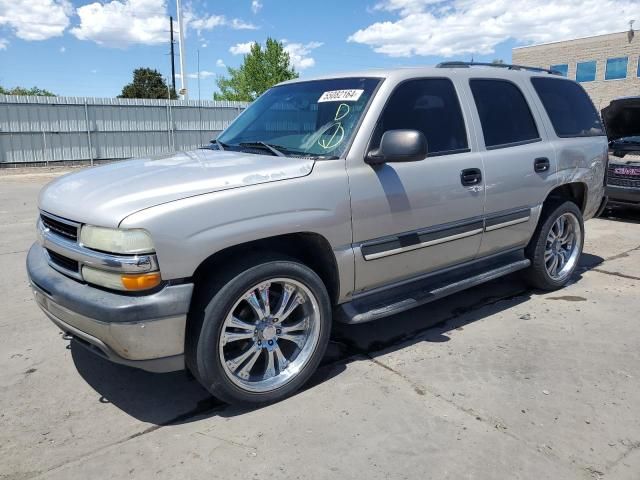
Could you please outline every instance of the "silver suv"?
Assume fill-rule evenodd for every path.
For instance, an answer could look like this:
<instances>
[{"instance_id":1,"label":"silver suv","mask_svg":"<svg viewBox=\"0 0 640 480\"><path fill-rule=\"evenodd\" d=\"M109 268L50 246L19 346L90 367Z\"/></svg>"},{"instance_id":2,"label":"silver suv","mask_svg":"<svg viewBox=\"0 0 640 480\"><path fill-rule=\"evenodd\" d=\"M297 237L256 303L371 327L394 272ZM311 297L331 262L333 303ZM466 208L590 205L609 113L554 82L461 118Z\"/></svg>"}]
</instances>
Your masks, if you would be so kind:
<instances>
[{"instance_id":1,"label":"silver suv","mask_svg":"<svg viewBox=\"0 0 640 480\"><path fill-rule=\"evenodd\" d=\"M500 68L449 62L436 67L370 71L282 83L263 94L207 148L150 159L129 160L64 176L43 188L39 199L38 240L28 253L27 268L37 303L54 323L81 344L112 361L158 373L186 368L215 396L232 403L259 404L280 400L298 390L316 369L326 349L333 319L353 324L380 319L521 269L534 287L550 290L566 285L580 260L584 237L583 220L593 217L602 200L608 141L594 106L579 84L543 70L504 65Z\"/></svg>"}]
</instances>

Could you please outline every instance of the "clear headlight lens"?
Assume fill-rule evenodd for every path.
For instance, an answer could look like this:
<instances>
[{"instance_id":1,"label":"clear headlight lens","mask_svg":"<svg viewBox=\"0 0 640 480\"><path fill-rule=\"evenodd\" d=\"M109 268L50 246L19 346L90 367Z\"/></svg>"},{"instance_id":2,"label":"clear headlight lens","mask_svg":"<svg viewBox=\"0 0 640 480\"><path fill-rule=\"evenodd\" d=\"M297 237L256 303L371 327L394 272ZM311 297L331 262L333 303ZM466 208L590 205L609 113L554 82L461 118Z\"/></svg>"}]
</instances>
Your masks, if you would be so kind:
<instances>
[{"instance_id":1,"label":"clear headlight lens","mask_svg":"<svg viewBox=\"0 0 640 480\"><path fill-rule=\"evenodd\" d=\"M115 229L86 225L82 227L80 234L80 243L85 247L106 252L120 254L135 254L152 253L155 249L149 233L141 229Z\"/></svg>"},{"instance_id":2,"label":"clear headlight lens","mask_svg":"<svg viewBox=\"0 0 640 480\"><path fill-rule=\"evenodd\" d=\"M105 271L85 266L82 269L82 275L86 282L111 289L125 291L138 291L147 290L158 286L161 282L161 276L159 272L154 272L142 274L124 274Z\"/></svg>"}]
</instances>

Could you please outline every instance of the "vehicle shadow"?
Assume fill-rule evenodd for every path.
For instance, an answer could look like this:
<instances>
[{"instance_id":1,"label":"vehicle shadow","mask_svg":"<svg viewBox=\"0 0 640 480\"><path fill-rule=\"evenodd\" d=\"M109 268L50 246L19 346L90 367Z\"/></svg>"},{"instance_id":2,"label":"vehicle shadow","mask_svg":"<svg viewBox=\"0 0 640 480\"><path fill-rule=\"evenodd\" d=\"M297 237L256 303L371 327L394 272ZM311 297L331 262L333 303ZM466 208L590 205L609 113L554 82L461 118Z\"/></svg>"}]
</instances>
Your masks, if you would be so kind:
<instances>
[{"instance_id":1,"label":"vehicle shadow","mask_svg":"<svg viewBox=\"0 0 640 480\"><path fill-rule=\"evenodd\" d=\"M640 208L633 208L621 206L614 206L616 207L607 206L599 218L613 221L620 222L640 224Z\"/></svg>"},{"instance_id":2,"label":"vehicle shadow","mask_svg":"<svg viewBox=\"0 0 640 480\"><path fill-rule=\"evenodd\" d=\"M464 326L512 308L515 322L529 320L526 303L531 297L540 293L528 288L518 274L514 274L388 318L360 325L334 324L330 345L321 365L303 390L311 389L343 373L351 361L369 358L424 342L437 344L449 341L452 332L464 330ZM216 415L230 417L244 413L246 409L229 406L214 398L192 377L185 372L155 374L112 363L90 352L75 342L71 342L71 352L74 363L81 376L98 394L98 401L112 404L138 420L157 425L188 423ZM604 259L585 253L573 281L578 281L583 273L600 264Z\"/></svg>"}]
</instances>

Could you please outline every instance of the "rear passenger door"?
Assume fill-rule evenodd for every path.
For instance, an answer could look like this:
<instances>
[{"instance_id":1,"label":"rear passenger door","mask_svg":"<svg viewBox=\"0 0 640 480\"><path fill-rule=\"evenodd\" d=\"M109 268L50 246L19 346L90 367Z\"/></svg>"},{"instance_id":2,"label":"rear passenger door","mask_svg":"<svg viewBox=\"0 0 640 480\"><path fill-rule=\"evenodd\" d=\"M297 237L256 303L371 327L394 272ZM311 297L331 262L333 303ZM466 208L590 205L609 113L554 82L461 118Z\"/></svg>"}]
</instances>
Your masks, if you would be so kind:
<instances>
[{"instance_id":1,"label":"rear passenger door","mask_svg":"<svg viewBox=\"0 0 640 480\"><path fill-rule=\"evenodd\" d=\"M484 256L519 247L525 246L533 233L544 198L555 182L556 162L555 151L548 141L539 113L527 99L524 92L530 93L529 86L509 80L497 78L470 78L469 83L471 97L481 130L479 141L484 165L486 195L485 208L485 230L478 256Z\"/></svg>"}]
</instances>

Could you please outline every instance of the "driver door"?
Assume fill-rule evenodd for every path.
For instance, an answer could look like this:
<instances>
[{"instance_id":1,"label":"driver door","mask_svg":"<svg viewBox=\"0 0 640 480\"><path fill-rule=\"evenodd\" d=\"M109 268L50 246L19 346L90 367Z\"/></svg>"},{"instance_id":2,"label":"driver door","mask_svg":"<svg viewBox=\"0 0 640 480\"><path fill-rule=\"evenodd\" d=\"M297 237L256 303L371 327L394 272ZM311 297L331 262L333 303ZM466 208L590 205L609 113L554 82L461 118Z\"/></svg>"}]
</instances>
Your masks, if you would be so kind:
<instances>
[{"instance_id":1,"label":"driver door","mask_svg":"<svg viewBox=\"0 0 640 480\"><path fill-rule=\"evenodd\" d=\"M413 277L472 259L477 255L482 237L485 190L483 181L465 185L463 172L482 173L482 159L479 154L470 150L469 136L458 96L452 80L442 78L411 79L396 86L379 118L367 151L377 148L383 133L388 130L407 129L422 131L427 139L429 153L426 160L370 166L363 159L348 165L352 207L353 238L355 249L356 277L355 291L359 292Z\"/></svg>"}]
</instances>

